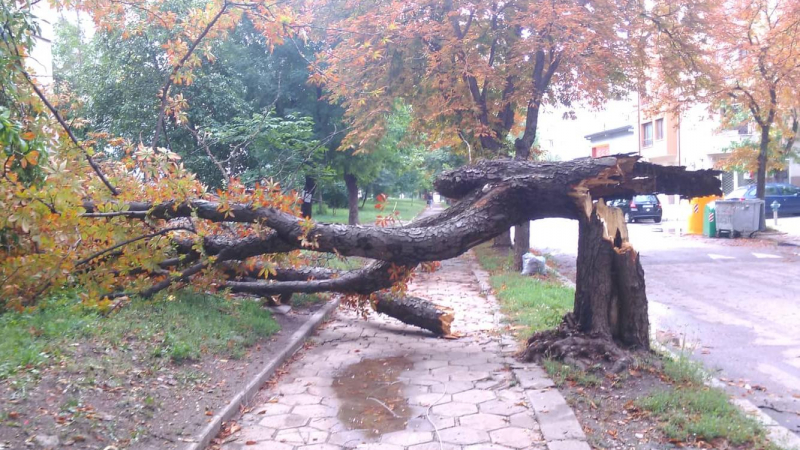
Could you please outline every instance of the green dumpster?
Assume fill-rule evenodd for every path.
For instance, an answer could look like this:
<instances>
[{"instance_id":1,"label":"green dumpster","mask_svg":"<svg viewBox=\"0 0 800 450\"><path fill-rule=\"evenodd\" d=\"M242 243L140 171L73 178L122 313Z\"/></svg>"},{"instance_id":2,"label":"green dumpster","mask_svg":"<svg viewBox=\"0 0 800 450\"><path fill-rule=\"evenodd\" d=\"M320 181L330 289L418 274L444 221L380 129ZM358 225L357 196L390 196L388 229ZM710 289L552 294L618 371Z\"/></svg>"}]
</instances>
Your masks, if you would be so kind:
<instances>
[{"instance_id":1,"label":"green dumpster","mask_svg":"<svg viewBox=\"0 0 800 450\"><path fill-rule=\"evenodd\" d=\"M717 237L716 215L715 208L715 202L710 202L704 207L703 224L703 235L707 237Z\"/></svg>"}]
</instances>

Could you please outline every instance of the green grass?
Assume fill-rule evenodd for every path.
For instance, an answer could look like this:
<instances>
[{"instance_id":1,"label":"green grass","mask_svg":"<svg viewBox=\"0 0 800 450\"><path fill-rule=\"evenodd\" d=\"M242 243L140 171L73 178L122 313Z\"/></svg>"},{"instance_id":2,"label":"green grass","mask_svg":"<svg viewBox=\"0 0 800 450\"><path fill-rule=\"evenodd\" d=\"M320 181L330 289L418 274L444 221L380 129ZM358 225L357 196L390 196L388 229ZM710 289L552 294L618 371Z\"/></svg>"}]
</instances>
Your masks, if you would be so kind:
<instances>
[{"instance_id":1,"label":"green grass","mask_svg":"<svg viewBox=\"0 0 800 450\"><path fill-rule=\"evenodd\" d=\"M385 209L381 211L375 208L375 200L367 200L365 206L359 210L359 220L361 224L374 224L378 215L386 216L391 214L395 210L399 212L399 219L403 221L409 221L415 218L426 206L425 200L419 199L402 199L390 198L385 203ZM347 208L338 208L334 210L328 206L326 214L317 214L315 209L312 217L316 222L339 223L348 223L348 212Z\"/></svg>"},{"instance_id":2,"label":"green grass","mask_svg":"<svg viewBox=\"0 0 800 450\"><path fill-rule=\"evenodd\" d=\"M637 401L638 406L656 415L661 420L661 428L668 438L683 441L698 439L708 441L722 437L734 445L741 445L747 443L763 443L765 438L763 428L754 420L747 417L729 402L727 395L720 390L699 385L658 392L647 396Z\"/></svg>"},{"instance_id":3,"label":"green grass","mask_svg":"<svg viewBox=\"0 0 800 450\"><path fill-rule=\"evenodd\" d=\"M715 439L723 439L736 446L749 444L749 448L779 450L767 440L763 426L730 403L728 395L722 390L703 385L708 376L700 363L692 360L685 354L681 354L676 357L663 356L663 372L674 384L668 389L658 391L635 401L639 407L655 415L659 421L661 429L669 439L688 442L699 440L709 442Z\"/></svg>"},{"instance_id":4,"label":"green grass","mask_svg":"<svg viewBox=\"0 0 800 450\"><path fill-rule=\"evenodd\" d=\"M702 366L699 362L692 360L686 355L682 353L675 358L667 356L663 356L663 372L672 380L678 384L700 385L708 378Z\"/></svg>"},{"instance_id":5,"label":"green grass","mask_svg":"<svg viewBox=\"0 0 800 450\"><path fill-rule=\"evenodd\" d=\"M0 315L0 380L23 370L35 373L42 366L54 364L75 351L75 345L86 344L119 347L143 345L152 357L169 358L174 362L196 359L204 353L234 358L242 356L247 348L259 339L277 332L279 327L270 314L256 302L240 300L230 301L217 296L183 291L151 301L135 300L107 318L94 311L82 307L75 293L63 293L46 300L35 310L21 313L10 312Z\"/></svg>"},{"instance_id":6,"label":"green grass","mask_svg":"<svg viewBox=\"0 0 800 450\"><path fill-rule=\"evenodd\" d=\"M475 252L482 267L491 273L490 283L496 294L504 313L513 324L517 337L526 338L535 332L557 327L566 313L572 309L574 300L574 289L562 285L556 281L529 276L524 276L511 269L511 256L498 251L487 243L475 248Z\"/></svg>"},{"instance_id":7,"label":"green grass","mask_svg":"<svg viewBox=\"0 0 800 450\"><path fill-rule=\"evenodd\" d=\"M561 386L568 382L571 382L581 386L594 387L601 385L601 379L595 375L570 365L550 359L544 359L543 364L544 368L556 385Z\"/></svg>"}]
</instances>

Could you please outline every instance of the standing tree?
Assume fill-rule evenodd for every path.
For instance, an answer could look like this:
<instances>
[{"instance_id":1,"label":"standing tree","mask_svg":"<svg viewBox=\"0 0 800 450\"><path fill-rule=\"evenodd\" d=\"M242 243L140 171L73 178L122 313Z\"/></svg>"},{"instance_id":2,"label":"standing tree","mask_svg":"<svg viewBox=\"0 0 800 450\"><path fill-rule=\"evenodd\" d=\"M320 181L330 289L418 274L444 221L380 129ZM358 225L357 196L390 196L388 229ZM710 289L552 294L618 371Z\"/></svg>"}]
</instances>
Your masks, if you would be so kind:
<instances>
[{"instance_id":1,"label":"standing tree","mask_svg":"<svg viewBox=\"0 0 800 450\"><path fill-rule=\"evenodd\" d=\"M319 54L319 66L311 79L330 90L332 99L341 102L352 127L341 146L367 152L385 131L385 118L397 97L411 106L415 117L414 128L422 132L434 145L465 149L473 157L499 157L509 155L520 161L528 160L536 137L539 112L547 104L569 104L583 100L595 105L626 84L626 62L631 60L625 40L629 2L613 0L583 1L579 0L480 2L438 1L428 0L412 3L400 0L320 0L312 4L317 26L323 29L330 47ZM516 265L529 247L529 231L526 221L516 232Z\"/></svg>"},{"instance_id":2,"label":"standing tree","mask_svg":"<svg viewBox=\"0 0 800 450\"><path fill-rule=\"evenodd\" d=\"M764 200L766 175L771 152L777 161L791 150L798 127L797 111L800 107L800 98L797 87L800 83L800 3L794 0L755 0L749 1L725 0L655 1L649 10L642 12L651 29L649 39L643 40L654 52L642 52L650 60L655 57L653 91L658 104L677 109L692 103L706 103L713 111L722 111L724 123L742 122L741 111L748 112L746 121L755 122L759 136L755 161L757 180L757 197ZM775 142L776 135L784 139ZM739 154L746 153L746 145Z\"/></svg>"}]
</instances>

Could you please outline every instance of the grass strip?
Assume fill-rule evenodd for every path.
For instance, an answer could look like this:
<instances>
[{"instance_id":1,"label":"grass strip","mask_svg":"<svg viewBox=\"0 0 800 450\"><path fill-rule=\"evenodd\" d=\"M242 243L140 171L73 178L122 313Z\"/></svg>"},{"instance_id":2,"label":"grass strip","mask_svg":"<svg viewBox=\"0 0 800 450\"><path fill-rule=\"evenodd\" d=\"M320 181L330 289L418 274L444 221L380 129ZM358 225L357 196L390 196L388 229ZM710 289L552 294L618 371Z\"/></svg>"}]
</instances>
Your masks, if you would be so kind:
<instances>
[{"instance_id":1,"label":"grass strip","mask_svg":"<svg viewBox=\"0 0 800 450\"><path fill-rule=\"evenodd\" d=\"M557 279L549 276L528 276L522 275L513 270L510 252L505 252L492 247L489 242L475 248L475 253L481 266L490 273L490 283L499 301L503 312L511 323L516 336L521 339L525 339L535 332L557 327L564 315L572 309L574 300L574 289L561 285Z\"/></svg>"},{"instance_id":2,"label":"grass strip","mask_svg":"<svg viewBox=\"0 0 800 450\"><path fill-rule=\"evenodd\" d=\"M0 379L4 379L20 371L36 372L42 366L56 363L73 352L74 347L84 344L99 345L122 349L142 344L153 358L169 358L173 363L198 359L204 354L233 358L243 357L246 349L260 339L279 331L279 326L270 313L257 302L246 300L228 300L218 296L184 290L171 295L160 296L155 300L134 300L119 311L108 316L104 316L91 309L83 308L76 292L65 292L55 295L33 310L22 312L6 312L0 316Z\"/></svg>"}]
</instances>

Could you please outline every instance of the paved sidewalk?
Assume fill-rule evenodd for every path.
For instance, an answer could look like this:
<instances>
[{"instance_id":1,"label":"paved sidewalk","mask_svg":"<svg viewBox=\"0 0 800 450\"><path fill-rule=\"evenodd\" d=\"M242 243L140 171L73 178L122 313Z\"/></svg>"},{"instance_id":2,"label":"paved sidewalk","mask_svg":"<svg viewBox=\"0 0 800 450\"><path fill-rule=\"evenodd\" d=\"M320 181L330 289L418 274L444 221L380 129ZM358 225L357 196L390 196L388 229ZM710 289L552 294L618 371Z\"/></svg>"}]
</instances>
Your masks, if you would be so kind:
<instances>
[{"instance_id":1,"label":"paved sidewalk","mask_svg":"<svg viewBox=\"0 0 800 450\"><path fill-rule=\"evenodd\" d=\"M470 255L443 262L441 270L431 274L418 274L410 288L412 292L455 310L454 332L463 336L457 339L441 339L392 319L372 314L366 322L351 311L341 310L313 339L316 344L291 363L275 385L261 392L260 401L239 422L243 429L221 449L306 450L362 449L383 450L478 450L544 449L546 444L534 411L537 395L559 394L536 366L523 368L512 357L518 346L513 339L498 334L501 315L493 296L483 297L473 271L475 263ZM542 396L542 409L537 408L538 414L553 412L553 419L564 425L555 412L567 404L549 405ZM589 446L554 446L549 448L585 448ZM571 439L569 429L559 439ZM524 391L534 385L540 389ZM573 433L583 435L579 427Z\"/></svg>"}]
</instances>

